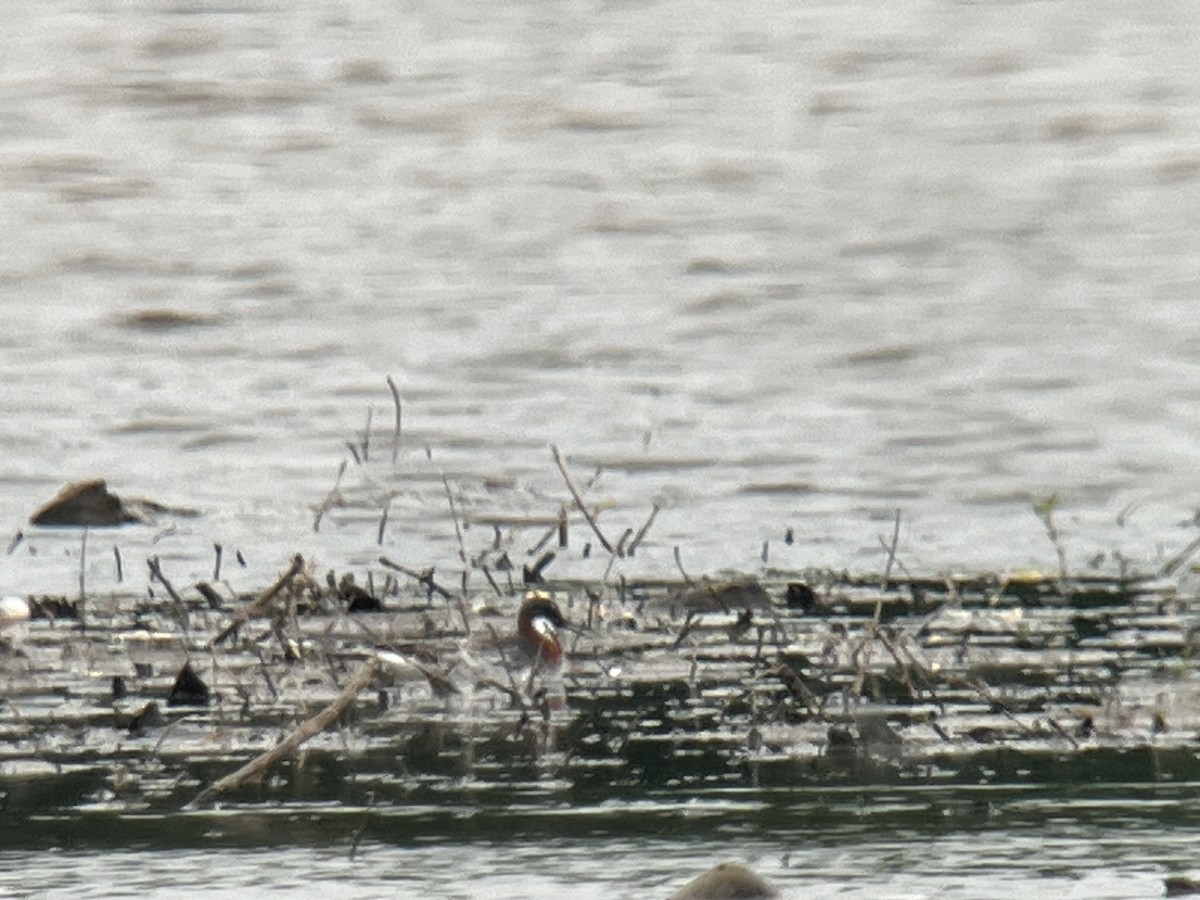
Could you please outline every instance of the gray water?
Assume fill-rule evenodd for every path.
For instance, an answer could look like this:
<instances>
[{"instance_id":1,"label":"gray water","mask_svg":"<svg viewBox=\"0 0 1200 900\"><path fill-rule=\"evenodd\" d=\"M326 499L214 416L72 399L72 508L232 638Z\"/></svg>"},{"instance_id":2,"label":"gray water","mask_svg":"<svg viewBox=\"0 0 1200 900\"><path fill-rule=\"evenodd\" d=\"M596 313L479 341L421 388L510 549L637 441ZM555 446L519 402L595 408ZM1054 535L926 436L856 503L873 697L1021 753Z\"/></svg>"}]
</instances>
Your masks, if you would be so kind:
<instances>
[{"instance_id":1,"label":"gray water","mask_svg":"<svg viewBox=\"0 0 1200 900\"><path fill-rule=\"evenodd\" d=\"M1030 506L1054 492L1069 566L1152 570L1193 537L1198 342L1192 320L1200 223L1200 12L1192 3L930 2L908 4L669 2L356 3L10 2L0 46L0 525L27 536L0 565L3 592L76 592L80 534L30 531L27 515L68 479L105 476L116 491L199 510L201 516L93 535L83 570L91 592L116 591L115 546L136 585L152 552L181 584L211 572L213 542L243 551L248 567L224 572L237 590L260 588L299 550L322 566L369 567L386 504L385 552L414 566L458 564L443 475L465 520L553 515L568 496L547 448L559 445L613 538L663 508L635 559L618 561L608 575L675 573L674 549L693 574L768 565L881 569L896 509L903 511L898 559L912 570L1054 568L1057 556ZM551 572L600 578L608 564L579 525ZM313 522L372 409L371 459L348 468L340 484L347 505ZM902 861L862 896L925 896ZM393 464L390 374L403 397L403 435ZM985 872L961 896L996 896L1041 888L998 886ZM1098 887L1085 876L1079 896L1133 896L1145 882ZM47 891L61 856L22 862ZM518 557L539 538L536 527L504 535ZM490 524L464 531L469 553L492 543ZM432 850L435 867L466 875L450 849ZM225 872L235 886L256 860ZM618 851L665 858L659 847Z\"/></svg>"}]
</instances>

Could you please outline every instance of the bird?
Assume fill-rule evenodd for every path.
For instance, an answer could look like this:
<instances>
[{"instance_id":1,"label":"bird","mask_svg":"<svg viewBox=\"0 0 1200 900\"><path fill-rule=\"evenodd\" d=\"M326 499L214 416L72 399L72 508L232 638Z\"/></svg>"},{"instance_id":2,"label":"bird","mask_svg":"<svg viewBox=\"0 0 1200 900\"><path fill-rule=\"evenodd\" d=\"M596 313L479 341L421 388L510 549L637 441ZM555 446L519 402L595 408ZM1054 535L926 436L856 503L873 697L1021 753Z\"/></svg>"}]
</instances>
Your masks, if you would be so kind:
<instances>
[{"instance_id":1,"label":"bird","mask_svg":"<svg viewBox=\"0 0 1200 900\"><path fill-rule=\"evenodd\" d=\"M462 678L454 672L460 664L477 675L474 685L496 688L515 697L518 691L511 674L518 667L532 666L530 677L540 671L555 669L563 663L564 653L558 634L558 628L569 628L570 624L550 595L544 591L529 591L517 613L516 631L501 636L489 623L490 639L464 639L456 653L441 656L428 655L422 660L416 658L414 646L375 648L373 655L393 678L408 679L418 675L427 679L435 695L442 697L462 693ZM496 677L495 668L477 656L480 652L497 651L510 674L508 686Z\"/></svg>"},{"instance_id":2,"label":"bird","mask_svg":"<svg viewBox=\"0 0 1200 900\"><path fill-rule=\"evenodd\" d=\"M548 592L536 590L528 592L518 612L517 621L517 634L522 653L532 661L534 665L552 668L560 666L563 660L563 648L558 636L558 629L570 627L568 622Z\"/></svg>"}]
</instances>

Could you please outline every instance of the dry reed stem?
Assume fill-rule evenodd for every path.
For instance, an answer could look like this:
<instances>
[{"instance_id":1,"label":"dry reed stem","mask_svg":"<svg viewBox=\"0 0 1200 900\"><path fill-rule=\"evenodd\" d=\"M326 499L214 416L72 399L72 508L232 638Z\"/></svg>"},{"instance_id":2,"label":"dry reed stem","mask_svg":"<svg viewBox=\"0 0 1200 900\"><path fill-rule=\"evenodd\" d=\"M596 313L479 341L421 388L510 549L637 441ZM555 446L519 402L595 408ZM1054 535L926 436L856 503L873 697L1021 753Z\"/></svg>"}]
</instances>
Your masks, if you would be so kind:
<instances>
[{"instance_id":1,"label":"dry reed stem","mask_svg":"<svg viewBox=\"0 0 1200 900\"><path fill-rule=\"evenodd\" d=\"M365 464L369 459L370 440L373 416L373 408L368 407L365 426L361 443L362 460Z\"/></svg>"},{"instance_id":2,"label":"dry reed stem","mask_svg":"<svg viewBox=\"0 0 1200 900\"><path fill-rule=\"evenodd\" d=\"M638 546L648 532L660 510L660 505L656 502L651 505L651 511L648 517L644 523L634 536L627 549L627 556L633 556Z\"/></svg>"},{"instance_id":3,"label":"dry reed stem","mask_svg":"<svg viewBox=\"0 0 1200 900\"><path fill-rule=\"evenodd\" d=\"M615 552L612 546L601 531L593 516L588 510L581 496L570 475L563 457L557 446L552 445L551 449L556 463L573 498L577 507L596 535L603 548L611 554Z\"/></svg>"},{"instance_id":4,"label":"dry reed stem","mask_svg":"<svg viewBox=\"0 0 1200 900\"><path fill-rule=\"evenodd\" d=\"M384 503L377 531L377 546L382 546L384 539L387 524L389 515L391 496L388 496Z\"/></svg>"},{"instance_id":5,"label":"dry reed stem","mask_svg":"<svg viewBox=\"0 0 1200 900\"><path fill-rule=\"evenodd\" d=\"M447 476L441 472L441 478L449 506L458 545L458 551L460 560L466 565L468 558L459 517L454 499Z\"/></svg>"},{"instance_id":6,"label":"dry reed stem","mask_svg":"<svg viewBox=\"0 0 1200 900\"><path fill-rule=\"evenodd\" d=\"M270 607L277 595L287 587L303 571L304 561L300 554L296 554L286 572L257 599L236 613L232 621L205 646L210 649L223 641L252 618L260 616Z\"/></svg>"},{"instance_id":7,"label":"dry reed stem","mask_svg":"<svg viewBox=\"0 0 1200 900\"><path fill-rule=\"evenodd\" d=\"M319 531L321 521L325 513L342 501L340 490L340 484L347 467L347 462L343 459L340 463L334 484L314 513L313 532ZM238 551L240 563L240 551Z\"/></svg>"},{"instance_id":8,"label":"dry reed stem","mask_svg":"<svg viewBox=\"0 0 1200 900\"><path fill-rule=\"evenodd\" d=\"M289 755L309 739L326 730L336 722L354 701L359 693L370 684L376 675L378 664L376 660L372 659L367 661L355 676L346 685L339 696L318 713L303 722L275 746L244 765L234 772L219 779L196 796L188 806L192 808L209 806L216 797L261 776L276 763Z\"/></svg>"},{"instance_id":9,"label":"dry reed stem","mask_svg":"<svg viewBox=\"0 0 1200 900\"><path fill-rule=\"evenodd\" d=\"M681 558L681 554L679 546L675 545L673 549L674 560L687 585L694 588L695 584L693 580L684 569Z\"/></svg>"},{"instance_id":10,"label":"dry reed stem","mask_svg":"<svg viewBox=\"0 0 1200 900\"><path fill-rule=\"evenodd\" d=\"M392 456L392 465L396 466L402 435L402 404L397 385L390 374L386 376L386 381L392 396L394 411L394 422Z\"/></svg>"},{"instance_id":11,"label":"dry reed stem","mask_svg":"<svg viewBox=\"0 0 1200 900\"><path fill-rule=\"evenodd\" d=\"M454 594L442 587L434 581L432 568L422 572L417 571L401 564L395 562L384 556L380 556L378 562L382 565L406 575L422 584L430 591L439 595L445 599L450 600L454 599Z\"/></svg>"},{"instance_id":12,"label":"dry reed stem","mask_svg":"<svg viewBox=\"0 0 1200 900\"><path fill-rule=\"evenodd\" d=\"M84 526L81 541L80 557L79 588L81 601L86 601L87 597L86 590L86 561L87 541L89 530L87 526Z\"/></svg>"},{"instance_id":13,"label":"dry reed stem","mask_svg":"<svg viewBox=\"0 0 1200 900\"><path fill-rule=\"evenodd\" d=\"M395 562L382 555L378 560L381 565L406 575L424 585L430 593L436 592L445 599L454 601L461 617L465 633L469 635L471 631L469 614L463 597L455 594L437 584L433 579L433 568L420 572Z\"/></svg>"},{"instance_id":14,"label":"dry reed stem","mask_svg":"<svg viewBox=\"0 0 1200 900\"><path fill-rule=\"evenodd\" d=\"M1192 541L1182 550L1170 558L1162 567L1159 574L1162 577L1170 576L1200 549L1200 536Z\"/></svg>"},{"instance_id":15,"label":"dry reed stem","mask_svg":"<svg viewBox=\"0 0 1200 900\"><path fill-rule=\"evenodd\" d=\"M892 570L896 563L896 556L900 534L902 512L898 507L895 512L894 524L892 536L890 544L884 544L888 554L882 581L882 590L887 591L889 586Z\"/></svg>"},{"instance_id":16,"label":"dry reed stem","mask_svg":"<svg viewBox=\"0 0 1200 900\"><path fill-rule=\"evenodd\" d=\"M185 634L189 631L190 619L185 602L162 572L159 560L157 556L146 559L152 580L157 580L164 588L172 600L175 613L181 627Z\"/></svg>"}]
</instances>

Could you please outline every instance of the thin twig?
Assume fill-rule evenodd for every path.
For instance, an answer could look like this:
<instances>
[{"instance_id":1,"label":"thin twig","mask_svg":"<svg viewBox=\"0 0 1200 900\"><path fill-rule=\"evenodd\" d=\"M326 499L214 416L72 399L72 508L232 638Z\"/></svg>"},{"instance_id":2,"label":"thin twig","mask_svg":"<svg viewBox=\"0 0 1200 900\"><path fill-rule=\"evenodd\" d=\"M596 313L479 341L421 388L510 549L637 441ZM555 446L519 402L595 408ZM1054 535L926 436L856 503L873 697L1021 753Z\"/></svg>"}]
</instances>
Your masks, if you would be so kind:
<instances>
[{"instance_id":1,"label":"thin twig","mask_svg":"<svg viewBox=\"0 0 1200 900\"><path fill-rule=\"evenodd\" d=\"M232 621L207 644L209 649L220 643L252 618L261 615L270 607L276 596L288 586L303 571L304 561L300 554L295 554L288 570L258 598L236 613Z\"/></svg>"},{"instance_id":2,"label":"thin twig","mask_svg":"<svg viewBox=\"0 0 1200 900\"><path fill-rule=\"evenodd\" d=\"M652 504L650 514L644 523L634 536L627 549L626 554L632 558L637 548L649 530L660 510L660 505L656 502Z\"/></svg>"},{"instance_id":3,"label":"thin twig","mask_svg":"<svg viewBox=\"0 0 1200 900\"><path fill-rule=\"evenodd\" d=\"M86 601L87 597L86 590L86 561L87 541L89 530L85 524L82 534L80 554L79 589L81 601Z\"/></svg>"},{"instance_id":4,"label":"thin twig","mask_svg":"<svg viewBox=\"0 0 1200 900\"><path fill-rule=\"evenodd\" d=\"M189 631L189 616L185 602L163 574L160 565L159 558L157 556L146 559L151 578L161 583L173 602L176 616L182 629L185 633Z\"/></svg>"},{"instance_id":5,"label":"thin twig","mask_svg":"<svg viewBox=\"0 0 1200 900\"><path fill-rule=\"evenodd\" d=\"M895 564L901 525L901 511L898 507L895 512L894 527L891 542L887 548L888 554L883 577L882 591L887 591L888 589L892 570Z\"/></svg>"},{"instance_id":6,"label":"thin twig","mask_svg":"<svg viewBox=\"0 0 1200 900\"><path fill-rule=\"evenodd\" d=\"M392 396L394 408L394 423L392 457L392 465L396 464L398 457L402 434L402 406L398 388L390 374L385 377Z\"/></svg>"},{"instance_id":7,"label":"thin twig","mask_svg":"<svg viewBox=\"0 0 1200 900\"><path fill-rule=\"evenodd\" d=\"M577 507L596 535L603 548L610 554L614 553L614 549L600 530L594 518L587 508L567 469L565 460L556 445L552 445L551 449L556 463L573 498Z\"/></svg>"},{"instance_id":8,"label":"thin twig","mask_svg":"<svg viewBox=\"0 0 1200 900\"><path fill-rule=\"evenodd\" d=\"M466 605L462 596L458 596L437 584L433 579L434 570L431 568L423 572L418 572L382 556L378 558L380 564L413 578L425 586L431 595L435 592L445 599L454 601L457 607L462 620L465 633L469 635L471 631L470 618Z\"/></svg>"},{"instance_id":9,"label":"thin twig","mask_svg":"<svg viewBox=\"0 0 1200 900\"><path fill-rule=\"evenodd\" d=\"M361 445L362 459L365 464L369 459L369 454L370 442L373 414L373 408L368 407L365 426Z\"/></svg>"},{"instance_id":10,"label":"thin twig","mask_svg":"<svg viewBox=\"0 0 1200 900\"><path fill-rule=\"evenodd\" d=\"M347 463L344 459L340 462L334 485L316 510L313 525L314 532L319 531L321 521L325 513L334 506L342 502L340 491L340 484L347 467ZM242 561L239 549L238 554L239 562Z\"/></svg>"},{"instance_id":11,"label":"thin twig","mask_svg":"<svg viewBox=\"0 0 1200 900\"><path fill-rule=\"evenodd\" d=\"M369 824L375 800L375 791L367 791L367 805L360 826L352 833L351 840L351 845L349 851L349 860L353 861L358 851L359 846Z\"/></svg>"},{"instance_id":12,"label":"thin twig","mask_svg":"<svg viewBox=\"0 0 1200 900\"><path fill-rule=\"evenodd\" d=\"M391 496L389 495L383 505L377 532L377 545L382 547L389 515Z\"/></svg>"},{"instance_id":13,"label":"thin twig","mask_svg":"<svg viewBox=\"0 0 1200 900\"><path fill-rule=\"evenodd\" d=\"M460 522L454 499L447 476L443 472L441 478L448 501L458 546L459 558L465 565L467 562L467 555Z\"/></svg>"},{"instance_id":14,"label":"thin twig","mask_svg":"<svg viewBox=\"0 0 1200 900\"><path fill-rule=\"evenodd\" d=\"M395 562L384 556L380 556L378 561L382 565L406 575L422 584L430 591L438 594L448 600L454 599L453 593L437 584L433 579L433 569L420 572Z\"/></svg>"},{"instance_id":15,"label":"thin twig","mask_svg":"<svg viewBox=\"0 0 1200 900\"><path fill-rule=\"evenodd\" d=\"M691 587L695 586L693 581L684 568L681 559L681 554L679 546L675 545L673 549L674 560L678 568L686 583Z\"/></svg>"},{"instance_id":16,"label":"thin twig","mask_svg":"<svg viewBox=\"0 0 1200 900\"><path fill-rule=\"evenodd\" d=\"M1160 576L1165 577L1171 575L1200 549L1200 536L1192 541L1182 550L1169 559L1160 570Z\"/></svg>"}]
</instances>

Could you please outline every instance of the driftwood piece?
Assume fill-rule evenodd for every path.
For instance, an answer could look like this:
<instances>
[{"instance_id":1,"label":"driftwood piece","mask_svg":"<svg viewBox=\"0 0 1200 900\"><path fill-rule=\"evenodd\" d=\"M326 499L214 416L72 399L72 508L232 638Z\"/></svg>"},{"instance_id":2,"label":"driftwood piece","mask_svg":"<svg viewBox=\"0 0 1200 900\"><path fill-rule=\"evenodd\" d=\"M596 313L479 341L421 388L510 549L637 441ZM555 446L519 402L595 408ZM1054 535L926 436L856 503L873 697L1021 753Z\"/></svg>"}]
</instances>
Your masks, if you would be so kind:
<instances>
[{"instance_id":1,"label":"driftwood piece","mask_svg":"<svg viewBox=\"0 0 1200 900\"><path fill-rule=\"evenodd\" d=\"M188 806L195 807L208 806L221 794L234 789L249 781L259 778L277 762L293 753L301 744L332 726L353 702L359 693L370 684L376 675L378 664L373 658L347 683L338 697L318 713L305 720L273 748L261 754L234 772L217 780L195 797Z\"/></svg>"},{"instance_id":2,"label":"driftwood piece","mask_svg":"<svg viewBox=\"0 0 1200 900\"><path fill-rule=\"evenodd\" d=\"M296 554L288 570L257 599L236 613L232 621L206 645L206 649L210 649L223 641L251 619L265 615L275 599L303 570L304 560L300 554Z\"/></svg>"}]
</instances>

